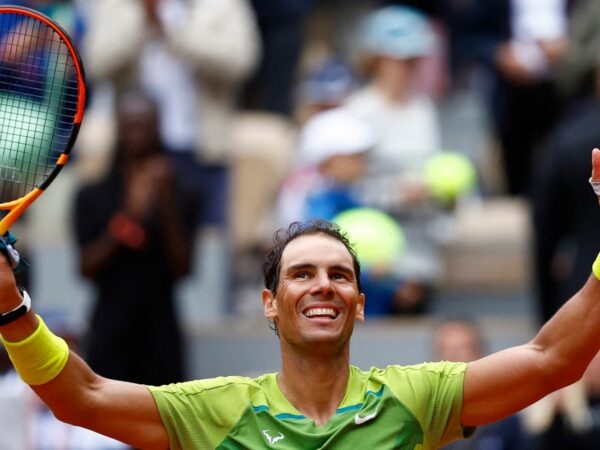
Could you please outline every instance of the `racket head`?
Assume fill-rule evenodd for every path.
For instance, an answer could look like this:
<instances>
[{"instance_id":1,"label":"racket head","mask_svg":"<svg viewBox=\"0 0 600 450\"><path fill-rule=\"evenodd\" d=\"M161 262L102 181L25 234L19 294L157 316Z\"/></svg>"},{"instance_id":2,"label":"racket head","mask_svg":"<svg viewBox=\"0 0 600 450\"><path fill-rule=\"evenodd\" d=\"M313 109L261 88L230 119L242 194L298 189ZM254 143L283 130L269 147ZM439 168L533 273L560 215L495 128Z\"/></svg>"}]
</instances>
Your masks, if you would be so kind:
<instances>
[{"instance_id":1,"label":"racket head","mask_svg":"<svg viewBox=\"0 0 600 450\"><path fill-rule=\"evenodd\" d=\"M39 12L29 8L13 6L0 6L0 235L5 233L18 217L48 186L64 166L78 134L83 115L86 94L85 77L81 59L71 38L65 30L52 19Z\"/></svg>"}]
</instances>

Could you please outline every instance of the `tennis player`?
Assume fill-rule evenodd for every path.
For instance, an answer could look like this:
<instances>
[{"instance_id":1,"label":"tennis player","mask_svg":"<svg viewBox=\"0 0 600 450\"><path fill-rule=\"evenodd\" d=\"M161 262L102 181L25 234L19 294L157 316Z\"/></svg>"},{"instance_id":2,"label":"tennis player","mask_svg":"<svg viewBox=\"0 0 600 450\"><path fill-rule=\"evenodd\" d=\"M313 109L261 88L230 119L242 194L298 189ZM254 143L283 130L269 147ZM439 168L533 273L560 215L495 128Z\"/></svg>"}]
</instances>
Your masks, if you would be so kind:
<instances>
[{"instance_id":1,"label":"tennis player","mask_svg":"<svg viewBox=\"0 0 600 450\"><path fill-rule=\"evenodd\" d=\"M158 387L138 385L102 378L89 369L82 359L68 350L66 343L52 334L30 308L28 294L18 292L8 260L0 257L0 332L17 371L61 420L100 432L142 449L268 448L285 449L365 448L434 449L448 442L471 435L476 426L502 419L552 392L579 379L593 356L600 350L600 256L593 265L589 280L528 343L467 363L438 362L411 366L392 366L364 371L349 365L349 347L355 321L364 319L365 298L360 289L358 260L345 237L330 222L318 221L305 224L294 224L278 233L263 268L266 283L262 295L264 313L280 335L281 371L256 378L224 377ZM600 182L600 150L594 149L591 182Z\"/></svg>"}]
</instances>

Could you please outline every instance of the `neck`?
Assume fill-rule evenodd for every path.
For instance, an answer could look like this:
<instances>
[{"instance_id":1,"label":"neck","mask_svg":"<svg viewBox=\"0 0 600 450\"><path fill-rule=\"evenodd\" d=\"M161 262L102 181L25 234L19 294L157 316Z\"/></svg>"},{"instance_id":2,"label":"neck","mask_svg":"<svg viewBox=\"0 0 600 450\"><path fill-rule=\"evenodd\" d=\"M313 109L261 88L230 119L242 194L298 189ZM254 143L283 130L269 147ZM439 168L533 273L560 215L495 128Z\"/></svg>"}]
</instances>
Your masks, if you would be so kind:
<instances>
[{"instance_id":1,"label":"neck","mask_svg":"<svg viewBox=\"0 0 600 450\"><path fill-rule=\"evenodd\" d=\"M338 408L345 394L349 378L349 350L338 356L326 355L286 355L287 352L282 352L282 369L278 375L278 385L287 399L301 414L313 420L318 427L326 424Z\"/></svg>"}]
</instances>

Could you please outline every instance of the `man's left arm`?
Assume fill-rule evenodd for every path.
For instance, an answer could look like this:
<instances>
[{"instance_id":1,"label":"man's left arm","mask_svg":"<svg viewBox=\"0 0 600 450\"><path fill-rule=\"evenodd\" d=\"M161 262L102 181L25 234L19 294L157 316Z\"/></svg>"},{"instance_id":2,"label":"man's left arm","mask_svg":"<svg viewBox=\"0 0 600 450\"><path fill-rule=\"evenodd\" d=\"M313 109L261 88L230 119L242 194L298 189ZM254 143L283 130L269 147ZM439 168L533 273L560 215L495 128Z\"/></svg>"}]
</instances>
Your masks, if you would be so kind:
<instances>
[{"instance_id":1,"label":"man's left arm","mask_svg":"<svg viewBox=\"0 0 600 450\"><path fill-rule=\"evenodd\" d=\"M474 426L496 421L516 412L554 391L578 380L583 374L590 361L600 349L600 281L592 274L585 284L541 329L532 341L524 345L504 350L470 363L465 376L463 405L461 421L464 426ZM592 180L600 181L600 150L594 149L592 156Z\"/></svg>"}]
</instances>

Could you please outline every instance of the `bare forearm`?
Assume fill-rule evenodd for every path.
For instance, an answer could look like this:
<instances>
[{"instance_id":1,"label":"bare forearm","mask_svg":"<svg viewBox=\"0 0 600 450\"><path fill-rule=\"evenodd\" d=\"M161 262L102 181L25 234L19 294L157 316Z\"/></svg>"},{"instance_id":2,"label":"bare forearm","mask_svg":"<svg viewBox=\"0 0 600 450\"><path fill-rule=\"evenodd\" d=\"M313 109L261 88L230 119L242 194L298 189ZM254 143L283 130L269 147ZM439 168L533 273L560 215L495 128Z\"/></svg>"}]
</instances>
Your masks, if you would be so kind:
<instances>
[{"instance_id":1,"label":"bare forearm","mask_svg":"<svg viewBox=\"0 0 600 450\"><path fill-rule=\"evenodd\" d=\"M84 427L127 443L137 448L153 448L164 449L168 447L165 432L150 394L145 386L106 379L95 374L79 356L71 352L68 362L63 371L53 380L45 384L32 387L36 393L60 420L78 426Z\"/></svg>"},{"instance_id":2,"label":"bare forearm","mask_svg":"<svg viewBox=\"0 0 600 450\"><path fill-rule=\"evenodd\" d=\"M600 349L600 282L592 275L580 291L573 296L543 327L533 341L532 345L536 346L543 352L547 367L559 378L559 383L563 378L566 384L579 378L591 360Z\"/></svg>"},{"instance_id":3,"label":"bare forearm","mask_svg":"<svg viewBox=\"0 0 600 450\"><path fill-rule=\"evenodd\" d=\"M31 387L60 420L79 426L89 426L88 422L93 420L94 412L92 397L88 394L97 390L95 386L100 386L100 379L79 356L70 351L68 362L58 376L47 383Z\"/></svg>"},{"instance_id":4,"label":"bare forearm","mask_svg":"<svg viewBox=\"0 0 600 450\"><path fill-rule=\"evenodd\" d=\"M167 436L151 394L145 386L103 378L92 371L90 367L77 355L69 351L63 341L50 334L40 333L39 329L46 329L30 311L23 317L1 329L5 343L17 370L25 382L29 383L34 390L60 420L72 424L90 429L130 444L139 448L168 448ZM57 364L61 359L60 354L64 355L63 364Z\"/></svg>"},{"instance_id":5,"label":"bare forearm","mask_svg":"<svg viewBox=\"0 0 600 450\"><path fill-rule=\"evenodd\" d=\"M527 344L498 352L471 363L466 373L462 421L463 425L480 425L496 421L516 412L560 388L573 383L581 377L585 369L600 347L600 283L592 276L580 291L569 300L539 332L535 338Z\"/></svg>"}]
</instances>

